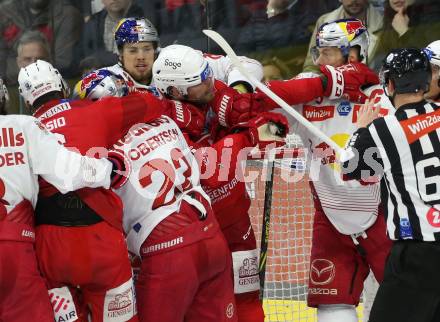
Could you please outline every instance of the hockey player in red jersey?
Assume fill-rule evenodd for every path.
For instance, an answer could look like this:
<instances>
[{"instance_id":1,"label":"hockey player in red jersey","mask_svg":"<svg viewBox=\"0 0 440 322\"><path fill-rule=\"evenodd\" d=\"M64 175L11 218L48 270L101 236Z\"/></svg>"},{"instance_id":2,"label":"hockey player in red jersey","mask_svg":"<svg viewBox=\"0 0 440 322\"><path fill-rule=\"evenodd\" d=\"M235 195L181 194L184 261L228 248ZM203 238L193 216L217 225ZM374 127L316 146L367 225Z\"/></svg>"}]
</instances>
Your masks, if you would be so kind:
<instances>
[{"instance_id":1,"label":"hockey player in red jersey","mask_svg":"<svg viewBox=\"0 0 440 322\"><path fill-rule=\"evenodd\" d=\"M211 143L216 141L224 135L221 130L246 120L255 115L265 110L267 105L275 104L263 94L240 94L216 78L208 63L200 52L185 46L173 45L163 49L153 66L153 77L155 85L166 97L191 102L198 105L200 109L207 117L207 136ZM233 255L236 299L239 321L264 321L264 315L259 297L258 264L258 255L255 238L248 214L250 203L246 190L244 182L234 177L235 170L232 177L228 173L226 181L213 177L209 180L202 180L205 189L211 197L214 210ZM302 102L326 95L337 97L343 95L344 89L352 95L359 93L359 86L363 83L366 76L360 76L354 79L352 74L347 73L350 81L345 84L350 86L344 87L344 77L341 73L330 67L322 67L323 72L328 76L282 82L275 82L268 84L283 90L283 97L291 104ZM249 274L239 274L242 263L253 263ZM231 143L222 148L230 148L235 145ZM191 137L195 141L201 138Z\"/></svg>"},{"instance_id":2,"label":"hockey player in red jersey","mask_svg":"<svg viewBox=\"0 0 440 322\"><path fill-rule=\"evenodd\" d=\"M131 270L122 228L122 202L112 191L101 189L82 189L67 195L61 195L54 187L43 182L40 188L40 198L36 210L37 226L36 243L39 265L48 282L52 298L64 298L69 301L69 305L56 307L55 312L59 318L75 313L71 292L76 299L77 286L81 286L83 303L91 310L92 321L102 321L117 317L121 321L137 321ZM159 99L148 93L131 95L123 98L110 98L95 102L87 100L77 101L65 100L65 88L61 75L50 64L43 61L38 61L21 70L19 76L20 92L26 103L32 107L35 116L59 137L59 141L70 147L92 156L105 155L108 148L127 132L133 124L153 119L163 114L173 116L176 112L171 102ZM88 321L82 306L77 312L81 321ZM185 114L180 114L183 122L190 117ZM181 121L180 126L186 127Z\"/></svg>"},{"instance_id":3,"label":"hockey player in red jersey","mask_svg":"<svg viewBox=\"0 0 440 322\"><path fill-rule=\"evenodd\" d=\"M229 251L216 219L212 211L209 199L199 183L199 167L183 135L174 122L164 116L149 123L133 127L127 135L116 143L114 148L131 160L131 170L128 182L117 191L124 203L124 227L127 234L127 242L130 251L143 257L136 287L140 321L156 321L167 322L182 321L205 322L238 321L234 300L233 283L231 273L232 265ZM285 118L280 115L268 113L242 125L239 132L224 139L234 141L234 149L239 149L283 141L287 126ZM271 134L268 127L270 122L277 122L283 130ZM208 163L217 164L217 159L210 158ZM236 162L230 161L235 166Z\"/></svg>"},{"instance_id":4,"label":"hockey player in red jersey","mask_svg":"<svg viewBox=\"0 0 440 322\"><path fill-rule=\"evenodd\" d=\"M54 315L45 283L39 272L34 249L35 236L34 221L34 209L37 203L38 191L38 179L39 175L63 193L86 187L109 187L112 164L106 160L85 157L77 153L70 151L59 144L57 136L52 134L33 116L0 116L0 179L0 281L0 321L26 322L30 319L43 322L54 322ZM4 97L0 87L0 102Z\"/></svg>"}]
</instances>

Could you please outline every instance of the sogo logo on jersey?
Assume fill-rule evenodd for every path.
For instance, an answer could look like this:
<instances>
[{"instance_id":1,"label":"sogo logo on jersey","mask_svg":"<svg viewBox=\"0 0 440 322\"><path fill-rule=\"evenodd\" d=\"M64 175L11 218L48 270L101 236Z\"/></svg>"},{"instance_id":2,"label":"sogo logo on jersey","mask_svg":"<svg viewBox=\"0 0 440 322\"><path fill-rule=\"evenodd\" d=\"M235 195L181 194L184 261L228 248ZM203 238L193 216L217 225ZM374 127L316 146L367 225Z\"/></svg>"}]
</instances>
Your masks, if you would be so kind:
<instances>
[{"instance_id":1,"label":"sogo logo on jersey","mask_svg":"<svg viewBox=\"0 0 440 322\"><path fill-rule=\"evenodd\" d=\"M307 119L312 122L317 121L323 121L327 119L332 118L334 117L335 107L333 106L318 106L304 105L303 110L303 116Z\"/></svg>"}]
</instances>

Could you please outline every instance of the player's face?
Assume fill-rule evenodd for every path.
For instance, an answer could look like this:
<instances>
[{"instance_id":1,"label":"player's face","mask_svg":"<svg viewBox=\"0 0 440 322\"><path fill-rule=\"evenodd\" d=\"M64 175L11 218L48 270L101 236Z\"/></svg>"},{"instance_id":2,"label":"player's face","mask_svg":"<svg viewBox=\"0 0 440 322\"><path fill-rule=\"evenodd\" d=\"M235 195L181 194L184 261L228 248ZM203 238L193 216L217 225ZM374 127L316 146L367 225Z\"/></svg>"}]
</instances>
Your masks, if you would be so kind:
<instances>
[{"instance_id":1,"label":"player's face","mask_svg":"<svg viewBox=\"0 0 440 322\"><path fill-rule=\"evenodd\" d=\"M361 62L360 58L359 49L357 48L350 48L348 58L348 62L350 63L357 62Z\"/></svg>"},{"instance_id":2,"label":"player's face","mask_svg":"<svg viewBox=\"0 0 440 322\"><path fill-rule=\"evenodd\" d=\"M431 63L432 73L432 77L430 85L430 91L425 94L425 98L430 99L435 99L439 98L440 94L439 80L440 78L440 67L436 65L432 64Z\"/></svg>"},{"instance_id":3,"label":"player's face","mask_svg":"<svg viewBox=\"0 0 440 322\"><path fill-rule=\"evenodd\" d=\"M318 48L319 54L318 58L317 58L315 63L319 66L324 65L330 65L334 67L338 67L344 64L345 60L340 49L335 47L321 47L323 48Z\"/></svg>"},{"instance_id":4,"label":"player's face","mask_svg":"<svg viewBox=\"0 0 440 322\"><path fill-rule=\"evenodd\" d=\"M362 14L367 9L368 5L368 0L342 0L342 5L346 13L350 16L356 16Z\"/></svg>"},{"instance_id":5,"label":"player's face","mask_svg":"<svg viewBox=\"0 0 440 322\"><path fill-rule=\"evenodd\" d=\"M140 42L138 43L130 43L124 44L121 56L121 60L124 68L133 78L137 82L148 85L151 81L152 71L152 66L154 62L155 57L155 53L154 46L152 42Z\"/></svg>"},{"instance_id":6,"label":"player's face","mask_svg":"<svg viewBox=\"0 0 440 322\"><path fill-rule=\"evenodd\" d=\"M213 77L210 77L206 79L206 80L199 84L188 88L187 91L188 94L186 99L190 102L196 103L203 104L209 103L214 97L215 93L214 81Z\"/></svg>"}]
</instances>

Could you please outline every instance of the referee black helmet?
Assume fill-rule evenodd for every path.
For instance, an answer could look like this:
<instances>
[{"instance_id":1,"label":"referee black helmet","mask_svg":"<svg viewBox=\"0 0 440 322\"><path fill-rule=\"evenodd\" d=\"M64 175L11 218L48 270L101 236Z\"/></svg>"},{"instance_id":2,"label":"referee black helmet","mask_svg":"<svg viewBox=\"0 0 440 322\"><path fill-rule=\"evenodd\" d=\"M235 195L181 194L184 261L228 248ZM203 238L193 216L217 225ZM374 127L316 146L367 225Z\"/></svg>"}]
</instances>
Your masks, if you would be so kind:
<instances>
[{"instance_id":1,"label":"referee black helmet","mask_svg":"<svg viewBox=\"0 0 440 322\"><path fill-rule=\"evenodd\" d=\"M393 82L395 90L394 94L415 93L421 91L425 92L429 91L432 74L429 59L424 51L416 48L402 48L391 51L384 60L380 75L382 85L386 88L389 81Z\"/></svg>"}]
</instances>

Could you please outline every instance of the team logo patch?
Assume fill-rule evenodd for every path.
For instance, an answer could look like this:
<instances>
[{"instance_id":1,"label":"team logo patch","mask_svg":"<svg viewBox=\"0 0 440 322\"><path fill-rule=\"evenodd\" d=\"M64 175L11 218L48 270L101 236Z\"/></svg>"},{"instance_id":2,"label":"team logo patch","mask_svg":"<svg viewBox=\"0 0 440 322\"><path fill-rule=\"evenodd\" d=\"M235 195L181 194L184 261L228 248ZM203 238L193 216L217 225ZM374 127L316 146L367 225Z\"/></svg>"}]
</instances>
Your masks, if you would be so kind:
<instances>
[{"instance_id":1,"label":"team logo patch","mask_svg":"<svg viewBox=\"0 0 440 322\"><path fill-rule=\"evenodd\" d=\"M337 110L339 115L342 116L346 116L350 113L352 108L350 102L346 101L343 101L338 105Z\"/></svg>"},{"instance_id":2,"label":"team logo patch","mask_svg":"<svg viewBox=\"0 0 440 322\"><path fill-rule=\"evenodd\" d=\"M325 259L314 259L311 264L310 275L310 279L313 284L318 285L326 285L331 283L334 279L336 271L335 265L332 261Z\"/></svg>"},{"instance_id":3,"label":"team logo patch","mask_svg":"<svg viewBox=\"0 0 440 322\"><path fill-rule=\"evenodd\" d=\"M235 294L238 294L255 291L259 289L259 281L258 258L258 253L256 249L253 250L233 252L232 255L233 259L234 279L234 290Z\"/></svg>"},{"instance_id":4,"label":"team logo patch","mask_svg":"<svg viewBox=\"0 0 440 322\"><path fill-rule=\"evenodd\" d=\"M317 121L323 121L330 118L334 117L335 106L320 106L304 105L303 110L303 116L307 119L312 122Z\"/></svg>"},{"instance_id":5,"label":"team logo patch","mask_svg":"<svg viewBox=\"0 0 440 322\"><path fill-rule=\"evenodd\" d=\"M128 281L117 287L108 291L107 292L105 297L104 306L104 321L121 322L126 321L133 317L135 313L135 301L133 284L133 280L129 279Z\"/></svg>"},{"instance_id":6,"label":"team logo patch","mask_svg":"<svg viewBox=\"0 0 440 322\"><path fill-rule=\"evenodd\" d=\"M62 288L57 288L49 290L49 298L53 308L54 316L54 322L70 322L78 320L77 314L73 299L68 287L60 287Z\"/></svg>"},{"instance_id":7,"label":"team logo patch","mask_svg":"<svg viewBox=\"0 0 440 322\"><path fill-rule=\"evenodd\" d=\"M105 76L98 72L92 72L82 79L80 89L81 87L81 91L83 91L91 87L93 83L104 78L104 77Z\"/></svg>"},{"instance_id":8,"label":"team logo patch","mask_svg":"<svg viewBox=\"0 0 440 322\"><path fill-rule=\"evenodd\" d=\"M400 221L400 236L403 240L404 239L412 238L412 228L410 223L408 219L406 218L401 218Z\"/></svg>"},{"instance_id":9,"label":"team logo patch","mask_svg":"<svg viewBox=\"0 0 440 322\"><path fill-rule=\"evenodd\" d=\"M436 228L440 228L440 210L435 208L430 208L426 215L428 221L430 225Z\"/></svg>"},{"instance_id":10,"label":"team logo patch","mask_svg":"<svg viewBox=\"0 0 440 322\"><path fill-rule=\"evenodd\" d=\"M228 319L231 319L234 315L234 307L233 303L229 303L226 309L226 315Z\"/></svg>"}]
</instances>

